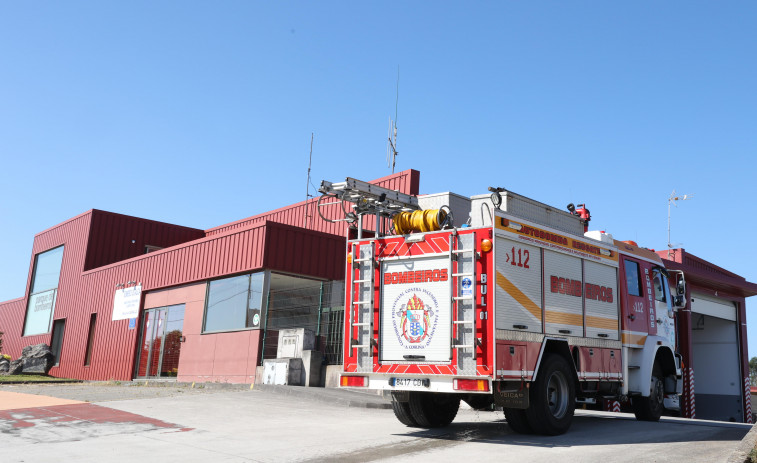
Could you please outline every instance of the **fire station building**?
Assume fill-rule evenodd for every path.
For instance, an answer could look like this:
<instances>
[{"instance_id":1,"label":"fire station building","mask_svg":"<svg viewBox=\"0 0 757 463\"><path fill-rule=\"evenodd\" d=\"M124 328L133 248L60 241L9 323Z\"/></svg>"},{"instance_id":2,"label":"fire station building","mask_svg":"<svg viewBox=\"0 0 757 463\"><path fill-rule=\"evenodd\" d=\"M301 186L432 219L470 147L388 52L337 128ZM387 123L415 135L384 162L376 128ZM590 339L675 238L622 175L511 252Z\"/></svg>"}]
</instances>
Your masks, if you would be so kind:
<instances>
[{"instance_id":1,"label":"fire station building","mask_svg":"<svg viewBox=\"0 0 757 463\"><path fill-rule=\"evenodd\" d=\"M23 347L41 343L50 345L57 359L50 375L87 380L173 379L183 381L254 383L263 360L275 358L280 329L305 327L315 332L316 348L322 352L326 364L341 364L344 311L344 285L347 226L345 222L331 223L319 219L314 199L210 229L202 230L96 210L88 211L35 235L25 294L20 298L0 303L0 329L3 333L3 353L19 358ZM751 421L745 298L757 294L757 285L681 249L659 252L667 267L685 272L689 304L677 314L679 349L683 357L685 378L681 407L682 416L737 421ZM419 193L420 172L409 169L371 182L412 196Z\"/></svg>"}]
</instances>

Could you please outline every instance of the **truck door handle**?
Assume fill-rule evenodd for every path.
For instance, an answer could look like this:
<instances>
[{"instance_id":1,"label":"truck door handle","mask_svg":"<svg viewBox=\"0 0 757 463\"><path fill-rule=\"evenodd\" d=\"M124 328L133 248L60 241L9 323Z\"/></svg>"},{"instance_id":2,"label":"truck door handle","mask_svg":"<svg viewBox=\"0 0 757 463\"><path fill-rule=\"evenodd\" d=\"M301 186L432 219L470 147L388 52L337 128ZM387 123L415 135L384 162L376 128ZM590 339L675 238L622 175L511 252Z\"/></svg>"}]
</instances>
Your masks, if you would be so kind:
<instances>
[{"instance_id":1,"label":"truck door handle","mask_svg":"<svg viewBox=\"0 0 757 463\"><path fill-rule=\"evenodd\" d=\"M636 317L635 316L634 314L631 314L627 317L632 321L634 321Z\"/></svg>"}]
</instances>

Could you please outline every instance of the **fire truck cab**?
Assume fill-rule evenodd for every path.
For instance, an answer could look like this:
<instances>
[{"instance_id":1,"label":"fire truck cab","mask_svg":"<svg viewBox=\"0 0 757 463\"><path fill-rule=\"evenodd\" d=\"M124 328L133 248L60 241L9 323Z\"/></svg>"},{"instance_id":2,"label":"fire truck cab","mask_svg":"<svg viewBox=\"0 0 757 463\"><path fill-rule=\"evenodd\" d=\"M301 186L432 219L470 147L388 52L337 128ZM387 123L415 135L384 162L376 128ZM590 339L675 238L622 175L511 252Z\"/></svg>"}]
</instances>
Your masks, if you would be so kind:
<instances>
[{"instance_id":1,"label":"fire truck cab","mask_svg":"<svg viewBox=\"0 0 757 463\"><path fill-rule=\"evenodd\" d=\"M601 404L605 401L629 402L638 420L658 420L666 407L676 409L681 387L681 368L676 346L674 311L683 303L684 275L667 272L659 256L630 242L615 241L609 233L585 231L590 215L585 206L562 211L500 188L490 188L492 194L468 198L448 193L417 198L348 178L342 183L322 182L322 194L318 209L324 219L350 221L353 235L348 241L345 311L344 368L339 385L384 390L391 394L395 416L405 425L415 427L444 427L455 418L461 399L476 409L502 407L509 426L518 433L562 434L570 427L576 404ZM342 211L341 219L323 215L328 208ZM454 221L455 217L467 219L460 227Z\"/></svg>"}]
</instances>

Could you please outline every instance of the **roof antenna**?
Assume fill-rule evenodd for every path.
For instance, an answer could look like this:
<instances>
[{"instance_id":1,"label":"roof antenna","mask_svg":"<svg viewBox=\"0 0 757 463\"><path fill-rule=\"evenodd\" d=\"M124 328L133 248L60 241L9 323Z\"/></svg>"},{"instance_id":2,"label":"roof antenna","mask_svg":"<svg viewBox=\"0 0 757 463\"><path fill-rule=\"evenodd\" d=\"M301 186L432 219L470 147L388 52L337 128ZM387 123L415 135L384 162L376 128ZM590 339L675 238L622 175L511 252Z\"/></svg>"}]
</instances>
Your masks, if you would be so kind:
<instances>
[{"instance_id":1,"label":"roof antenna","mask_svg":"<svg viewBox=\"0 0 757 463\"><path fill-rule=\"evenodd\" d=\"M308 227L309 210L310 208L308 204L308 199L314 197L309 193L309 189L311 184L311 173L312 157L312 153L314 134L315 133L311 132L311 137L310 150L308 171L307 175L306 192L305 205L306 209L305 218L305 224L304 229Z\"/></svg>"},{"instance_id":2,"label":"roof antenna","mask_svg":"<svg viewBox=\"0 0 757 463\"><path fill-rule=\"evenodd\" d=\"M677 207L676 201L681 200L687 200L692 199L693 195L694 194L676 195L676 193L674 189L668 199L668 246L669 252L668 254L670 258L670 250L674 247L670 240L670 236L671 208L670 210L671 203Z\"/></svg>"},{"instance_id":3,"label":"roof antenna","mask_svg":"<svg viewBox=\"0 0 757 463\"><path fill-rule=\"evenodd\" d=\"M396 162L396 159L398 152L396 148L397 144L397 123L398 101L399 73L399 64L398 67L396 88L395 117L393 121L390 117L387 151L387 163L389 168L390 166L393 174L394 174Z\"/></svg>"}]
</instances>

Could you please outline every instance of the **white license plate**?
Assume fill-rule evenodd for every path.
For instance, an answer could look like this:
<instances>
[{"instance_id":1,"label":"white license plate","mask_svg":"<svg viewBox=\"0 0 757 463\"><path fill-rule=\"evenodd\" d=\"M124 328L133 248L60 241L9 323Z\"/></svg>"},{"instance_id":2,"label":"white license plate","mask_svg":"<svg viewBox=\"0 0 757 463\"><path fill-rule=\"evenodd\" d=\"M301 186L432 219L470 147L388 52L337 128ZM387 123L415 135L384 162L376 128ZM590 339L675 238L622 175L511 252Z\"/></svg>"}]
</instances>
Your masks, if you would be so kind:
<instances>
[{"instance_id":1,"label":"white license plate","mask_svg":"<svg viewBox=\"0 0 757 463\"><path fill-rule=\"evenodd\" d=\"M392 377L389 381L390 386L406 389L422 389L430 387L430 380L426 378L396 378Z\"/></svg>"}]
</instances>

